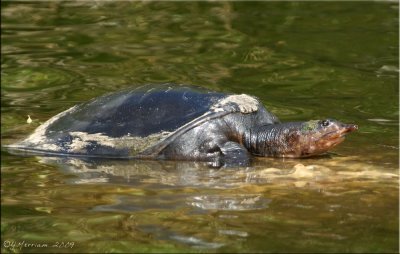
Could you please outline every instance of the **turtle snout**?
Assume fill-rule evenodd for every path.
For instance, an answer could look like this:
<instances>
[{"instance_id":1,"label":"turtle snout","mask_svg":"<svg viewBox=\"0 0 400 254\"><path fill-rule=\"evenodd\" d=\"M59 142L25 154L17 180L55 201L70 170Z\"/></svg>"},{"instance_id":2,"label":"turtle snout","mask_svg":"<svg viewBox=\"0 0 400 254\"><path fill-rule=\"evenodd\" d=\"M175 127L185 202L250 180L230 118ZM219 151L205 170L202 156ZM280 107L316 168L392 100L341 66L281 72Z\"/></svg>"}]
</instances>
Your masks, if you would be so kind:
<instances>
[{"instance_id":1,"label":"turtle snout","mask_svg":"<svg viewBox=\"0 0 400 254\"><path fill-rule=\"evenodd\" d=\"M344 124L343 129L344 129L343 133L348 133L358 130L358 125L354 124Z\"/></svg>"}]
</instances>

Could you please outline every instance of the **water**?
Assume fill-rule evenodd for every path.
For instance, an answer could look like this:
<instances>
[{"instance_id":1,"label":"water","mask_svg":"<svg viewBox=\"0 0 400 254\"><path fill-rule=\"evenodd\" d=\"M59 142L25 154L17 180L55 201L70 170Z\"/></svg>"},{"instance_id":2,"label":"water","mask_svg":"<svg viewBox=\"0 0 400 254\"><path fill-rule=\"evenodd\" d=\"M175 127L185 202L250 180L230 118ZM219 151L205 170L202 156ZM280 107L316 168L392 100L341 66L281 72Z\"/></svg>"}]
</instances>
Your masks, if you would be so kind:
<instances>
[{"instance_id":1,"label":"water","mask_svg":"<svg viewBox=\"0 0 400 254\"><path fill-rule=\"evenodd\" d=\"M25 137L50 117L76 104L105 93L143 84L169 82L200 85L215 90L256 95L283 121L334 118L361 126L359 131L349 136L346 141L327 155L316 158L297 160L255 158L251 168L213 169L202 163L145 161L84 161L76 159L15 156L2 149L2 221L1 226L2 252L309 252L399 252L398 125L399 121L398 2L251 2L173 2L7 2L2 1L2 31L1 126L2 144L9 144ZM34 121L30 124L26 123L28 113Z\"/></svg>"}]
</instances>

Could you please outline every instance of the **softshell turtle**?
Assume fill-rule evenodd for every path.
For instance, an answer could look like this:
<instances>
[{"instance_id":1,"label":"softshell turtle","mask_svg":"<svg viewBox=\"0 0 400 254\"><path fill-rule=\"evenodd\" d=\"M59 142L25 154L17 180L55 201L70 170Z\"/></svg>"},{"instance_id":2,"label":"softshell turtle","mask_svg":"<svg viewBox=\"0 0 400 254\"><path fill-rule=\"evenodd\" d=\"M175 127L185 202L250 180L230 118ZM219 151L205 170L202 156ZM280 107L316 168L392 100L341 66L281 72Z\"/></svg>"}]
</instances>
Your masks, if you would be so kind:
<instances>
[{"instance_id":1,"label":"softshell turtle","mask_svg":"<svg viewBox=\"0 0 400 254\"><path fill-rule=\"evenodd\" d=\"M53 117L39 127L28 138L8 147L42 154L110 158L128 158L190 160L207 161L225 164L246 165L249 161L250 155L278 157L307 157L323 153L345 140L344 135L357 129L356 125L343 123L331 119L281 123L276 116L265 108L256 97L244 94L238 95L210 91L203 88L167 84L163 85L150 85L118 92L99 97L87 102L73 107Z\"/></svg>"}]
</instances>

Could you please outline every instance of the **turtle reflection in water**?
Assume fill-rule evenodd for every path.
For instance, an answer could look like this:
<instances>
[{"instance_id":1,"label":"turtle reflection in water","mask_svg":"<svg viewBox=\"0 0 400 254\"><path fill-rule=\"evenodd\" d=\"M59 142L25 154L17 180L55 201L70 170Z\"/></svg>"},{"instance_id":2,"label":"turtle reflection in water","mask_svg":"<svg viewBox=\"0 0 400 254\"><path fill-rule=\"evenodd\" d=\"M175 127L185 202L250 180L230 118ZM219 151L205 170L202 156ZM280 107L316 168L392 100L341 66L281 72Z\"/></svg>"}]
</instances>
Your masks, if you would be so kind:
<instances>
[{"instance_id":1,"label":"turtle reflection in water","mask_svg":"<svg viewBox=\"0 0 400 254\"><path fill-rule=\"evenodd\" d=\"M267 110L255 97L243 94L239 95L215 92L196 87L167 84L163 85L151 85L109 94L71 108L55 116L40 126L26 139L9 147L14 149L51 155L83 156L88 157L184 160L208 161L216 165L249 165L250 155L276 157L289 157L294 158L307 157L323 153L342 142L346 134L357 129L356 125L343 123L331 119L281 123L276 116Z\"/></svg>"}]
</instances>

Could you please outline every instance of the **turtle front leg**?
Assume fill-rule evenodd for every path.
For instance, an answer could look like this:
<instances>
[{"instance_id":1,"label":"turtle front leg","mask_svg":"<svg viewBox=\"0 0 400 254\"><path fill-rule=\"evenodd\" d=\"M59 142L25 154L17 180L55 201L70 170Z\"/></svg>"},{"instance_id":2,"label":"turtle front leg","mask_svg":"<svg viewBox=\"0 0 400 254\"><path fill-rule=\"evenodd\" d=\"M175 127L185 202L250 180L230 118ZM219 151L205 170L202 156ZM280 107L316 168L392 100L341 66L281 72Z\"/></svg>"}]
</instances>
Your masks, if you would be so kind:
<instances>
[{"instance_id":1,"label":"turtle front leg","mask_svg":"<svg viewBox=\"0 0 400 254\"><path fill-rule=\"evenodd\" d=\"M238 167L249 166L250 164L250 155L246 148L241 145L238 143L230 141L224 143L220 148L222 154L220 158L221 159L221 163L226 167Z\"/></svg>"}]
</instances>

